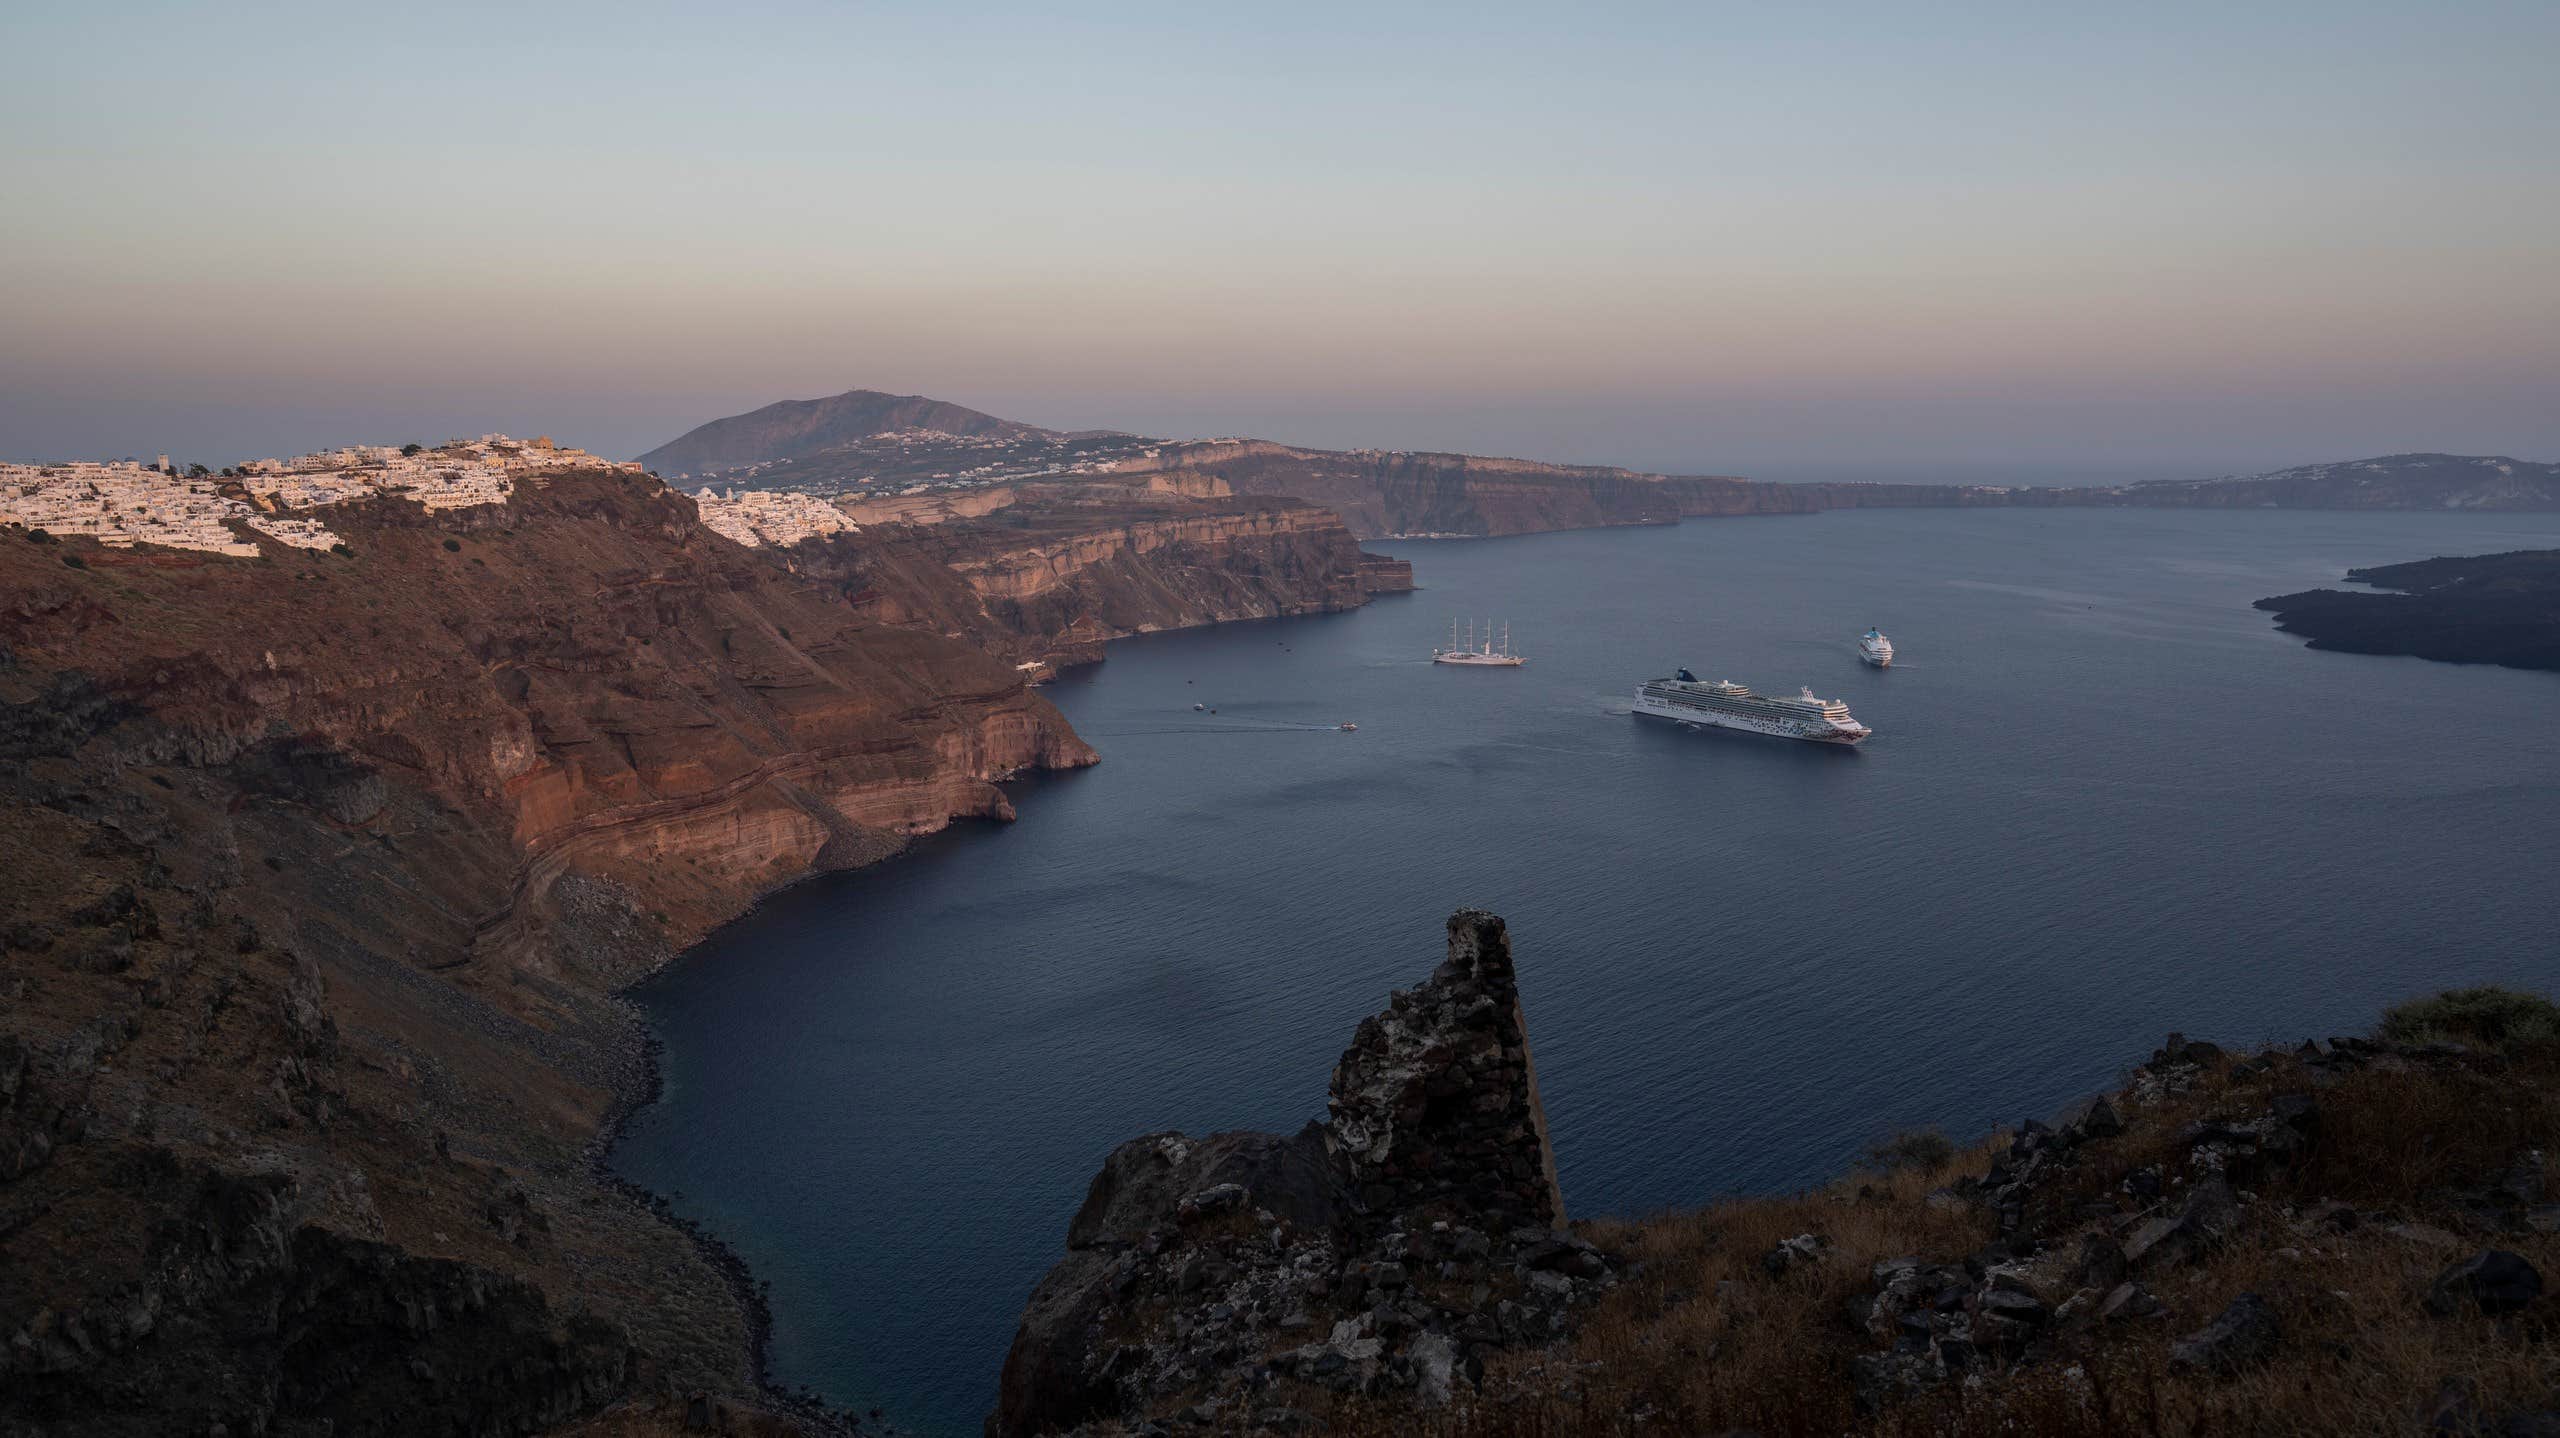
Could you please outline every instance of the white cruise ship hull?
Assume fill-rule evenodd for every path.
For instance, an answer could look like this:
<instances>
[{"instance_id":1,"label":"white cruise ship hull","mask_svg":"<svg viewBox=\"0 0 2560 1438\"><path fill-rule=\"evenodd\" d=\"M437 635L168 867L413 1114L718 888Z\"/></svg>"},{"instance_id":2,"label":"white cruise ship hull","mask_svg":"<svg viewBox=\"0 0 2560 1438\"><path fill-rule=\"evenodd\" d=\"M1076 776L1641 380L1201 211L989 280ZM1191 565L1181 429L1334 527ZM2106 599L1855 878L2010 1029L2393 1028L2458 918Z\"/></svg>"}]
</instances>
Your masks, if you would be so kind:
<instances>
[{"instance_id":1,"label":"white cruise ship hull","mask_svg":"<svg viewBox=\"0 0 2560 1438\"><path fill-rule=\"evenodd\" d=\"M1800 741L1840 745L1855 745L1869 736L1870 731L1863 727L1845 729L1831 724L1743 715L1664 701L1639 693L1632 712L1695 727L1716 727Z\"/></svg>"}]
</instances>

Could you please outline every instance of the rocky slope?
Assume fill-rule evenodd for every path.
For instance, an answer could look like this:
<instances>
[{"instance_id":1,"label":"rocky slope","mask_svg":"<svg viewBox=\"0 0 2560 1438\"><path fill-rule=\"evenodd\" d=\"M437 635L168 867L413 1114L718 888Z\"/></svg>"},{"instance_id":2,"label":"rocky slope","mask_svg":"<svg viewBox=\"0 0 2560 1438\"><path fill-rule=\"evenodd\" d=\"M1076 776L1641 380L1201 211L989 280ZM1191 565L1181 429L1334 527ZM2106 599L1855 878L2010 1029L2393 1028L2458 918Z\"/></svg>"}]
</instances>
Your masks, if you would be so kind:
<instances>
[{"instance_id":1,"label":"rocky slope","mask_svg":"<svg viewBox=\"0 0 2560 1438\"><path fill-rule=\"evenodd\" d=\"M1154 483L1026 484L847 506L864 530L801 543L786 558L797 572L838 585L858 612L886 623L915 625L960 638L1019 663L1057 665L1099 659L1103 641L1127 635L1232 620L1337 611L1414 588L1409 563L1363 552L1345 524L1329 510L1296 500L1234 495L1214 479L1177 483L1159 476Z\"/></svg>"},{"instance_id":2,"label":"rocky slope","mask_svg":"<svg viewBox=\"0 0 2560 1438\"><path fill-rule=\"evenodd\" d=\"M2560 1257L2560 1205L2543 1155L2560 1139L2560 1008L2530 996L2475 990L2395 1010L2379 1039L2342 1037L2244 1056L2173 1034L2116 1091L1962 1152L1929 1134L1880 1146L1870 1172L1800 1196L1732 1202L1646 1221L1564 1225L1501 921L1468 911L1451 919L1449 961L1362 1026L1336 1072L1328 1118L1297 1135L1146 1136L1113 1152L1068 1231L1068 1255L1032 1295L988 1433L1633 1434L2547 1433L2560 1428L2547 1352L2556 1321L2542 1277Z\"/></svg>"},{"instance_id":3,"label":"rocky slope","mask_svg":"<svg viewBox=\"0 0 2560 1438\"><path fill-rule=\"evenodd\" d=\"M392 500L332 510L347 554L269 549L255 562L12 538L0 543L0 940L0 1432L531 1432L614 1403L718 1406L751 1393L749 1312L703 1250L592 1175L590 1144L644 1080L638 1028L608 994L771 887L814 869L869 862L955 817L1009 813L998 778L1093 757L1012 667L962 643L861 617L832 586L794 576L700 527L689 500L637 476L586 473L523 487L509 504L435 514Z\"/></svg>"},{"instance_id":4,"label":"rocky slope","mask_svg":"<svg viewBox=\"0 0 2560 1438\"><path fill-rule=\"evenodd\" d=\"M2254 607L2274 612L2281 630L2308 636L2309 647L2355 653L2407 655L2455 663L2487 663L2527 669L2560 670L2560 551L2544 550L2459 558L2441 558L2347 571L2347 580L2399 592L2379 594L2313 590L2261 599Z\"/></svg>"}]
</instances>

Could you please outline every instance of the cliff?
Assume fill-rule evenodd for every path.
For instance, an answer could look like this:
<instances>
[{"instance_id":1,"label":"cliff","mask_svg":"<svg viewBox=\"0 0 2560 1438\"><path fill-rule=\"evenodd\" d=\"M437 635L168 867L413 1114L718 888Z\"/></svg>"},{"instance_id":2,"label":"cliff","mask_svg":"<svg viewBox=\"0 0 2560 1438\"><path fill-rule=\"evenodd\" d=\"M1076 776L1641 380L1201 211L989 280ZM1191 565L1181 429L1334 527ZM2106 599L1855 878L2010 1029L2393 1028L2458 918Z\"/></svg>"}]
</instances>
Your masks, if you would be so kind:
<instances>
[{"instance_id":1,"label":"cliff","mask_svg":"<svg viewBox=\"0 0 2560 1438\"><path fill-rule=\"evenodd\" d=\"M1068 1257L1037 1287L1008 1360L990 1435L1200 1431L1500 1438L1624 1432L1866 1434L2544 1433L2555 1429L2543 1274L2560 1260L2560 1206L2544 1156L2560 1137L2560 1007L2499 989L2461 991L2393 1009L2378 1033L2241 1055L2173 1033L2112 1092L1962 1149L1928 1132L1877 1146L1862 1173L1798 1196L1727 1201L1691 1212L1564 1227L1501 921L1465 911L1451 919L1449 962L1362 1025L1336 1073L1329 1119L1297 1135L1147 1136L1113 1151L1068 1232Z\"/></svg>"},{"instance_id":2,"label":"cliff","mask_svg":"<svg viewBox=\"0 0 2560 1438\"><path fill-rule=\"evenodd\" d=\"M1682 496L1652 477L1614 469L1449 454L1314 450L1261 441L1213 441L1167 446L1153 459L1122 461L1120 472L1152 470L1210 476L1240 493L1289 496L1327 506L1363 537L1407 535L1505 535L1613 525L1675 523L1681 516ZM1727 484L1756 488L1738 480L1699 480L1697 487Z\"/></svg>"},{"instance_id":3,"label":"cliff","mask_svg":"<svg viewBox=\"0 0 2560 1438\"><path fill-rule=\"evenodd\" d=\"M1313 450L1258 440L1215 440L1163 446L1113 461L1112 477L1147 474L1163 480L1190 477L1226 487L1237 493L1293 496L1331 507L1360 537L1490 537L1582 528L1675 523L1685 518L1810 514L1850 508L1974 507L2122 505L2127 491L1927 484L1767 483L1732 476L1655 474L1608 467L1429 452Z\"/></svg>"},{"instance_id":4,"label":"cliff","mask_svg":"<svg viewBox=\"0 0 2560 1438\"><path fill-rule=\"evenodd\" d=\"M2281 631L2308 636L2309 647L2343 652L2413 656L2454 663L2485 663L2525 669L2560 670L2560 551L2543 550L2460 558L2441 558L2347 571L2347 579L2400 593L2364 594L2333 590L2312 590L2258 600L2254 607L2274 612Z\"/></svg>"},{"instance_id":5,"label":"cliff","mask_svg":"<svg viewBox=\"0 0 2560 1438\"><path fill-rule=\"evenodd\" d=\"M0 544L0 940L0 1432L531 1432L614 1402L714 1405L752 1392L750 1313L703 1250L593 1174L589 1148L611 1115L643 1091L640 1032L609 994L772 887L815 869L867 863L955 817L1010 814L996 779L1093 757L1012 667L960 642L864 619L836 593L704 530L686 498L630 474L569 474L521 487L510 503L436 514L391 499L331 509L346 554L266 547L257 561L14 538Z\"/></svg>"},{"instance_id":6,"label":"cliff","mask_svg":"<svg viewBox=\"0 0 2560 1438\"><path fill-rule=\"evenodd\" d=\"M1222 485L1171 481L1153 483L1028 484L848 507L870 525L857 535L832 536L794 546L787 560L799 573L837 585L860 614L887 624L911 625L958 637L1018 662L1053 665L1099 659L1102 642L1127 635L1227 621L1338 611L1414 587L1409 563L1363 552L1347 526L1331 511L1295 500L1233 495Z\"/></svg>"}]
</instances>

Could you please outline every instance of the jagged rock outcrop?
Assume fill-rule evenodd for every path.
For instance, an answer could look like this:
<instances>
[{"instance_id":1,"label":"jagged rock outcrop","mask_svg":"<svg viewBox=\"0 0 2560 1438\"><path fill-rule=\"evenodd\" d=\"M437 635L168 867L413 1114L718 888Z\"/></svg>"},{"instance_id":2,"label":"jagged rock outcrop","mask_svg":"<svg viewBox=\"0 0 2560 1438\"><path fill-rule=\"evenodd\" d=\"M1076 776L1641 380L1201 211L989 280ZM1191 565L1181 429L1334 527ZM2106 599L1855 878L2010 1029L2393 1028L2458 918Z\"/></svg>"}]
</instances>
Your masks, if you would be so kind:
<instances>
[{"instance_id":1,"label":"jagged rock outcrop","mask_svg":"<svg viewBox=\"0 0 2560 1438\"><path fill-rule=\"evenodd\" d=\"M1388 1009L1363 1021L1334 1072L1323 1135L1366 1210L1403 1216L1472 1219L1499 1229L1560 1226L1566 1218L1504 925L1496 916L1468 909L1451 917L1447 960L1427 984L1394 994Z\"/></svg>"},{"instance_id":2,"label":"jagged rock outcrop","mask_svg":"<svg viewBox=\"0 0 2560 1438\"><path fill-rule=\"evenodd\" d=\"M1614 1260L1567 1231L1502 919L1467 909L1449 920L1447 957L1429 979L1362 1024L1334 1073L1328 1120L1295 1134L1148 1135L1112 1152L1068 1231L1068 1255L1035 1289L1004 1368L991 1435L1028 1435L1108 1419L1143 1419L1180 1396L1191 1419L1284 1428L1304 1419L1287 1401L1293 1387L1329 1393L1400 1393L1430 1405L1480 1376L1485 1355L1506 1346L1551 1340L1617 1278Z\"/></svg>"}]
</instances>

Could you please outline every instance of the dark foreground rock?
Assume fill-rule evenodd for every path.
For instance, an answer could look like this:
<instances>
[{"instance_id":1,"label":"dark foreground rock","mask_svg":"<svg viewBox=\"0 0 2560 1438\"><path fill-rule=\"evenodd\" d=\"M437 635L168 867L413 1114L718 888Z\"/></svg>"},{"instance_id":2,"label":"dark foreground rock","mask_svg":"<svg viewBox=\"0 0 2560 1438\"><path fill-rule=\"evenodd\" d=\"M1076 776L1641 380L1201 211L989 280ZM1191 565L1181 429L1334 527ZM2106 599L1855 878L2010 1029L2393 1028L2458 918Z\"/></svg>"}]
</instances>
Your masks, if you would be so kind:
<instances>
[{"instance_id":1,"label":"dark foreground rock","mask_svg":"<svg viewBox=\"0 0 2560 1438\"><path fill-rule=\"evenodd\" d=\"M2281 1326L2271 1307L2256 1293L2241 1293L2209 1325L2174 1344L2171 1351L2171 1365L2229 1375L2264 1360L2273 1352L2281 1336Z\"/></svg>"},{"instance_id":2,"label":"dark foreground rock","mask_svg":"<svg viewBox=\"0 0 2560 1438\"><path fill-rule=\"evenodd\" d=\"M1109 1156L1068 1231L1068 1255L1036 1288L1005 1364L991 1435L1028 1435L1108 1419L1140 1420L1182 1399L1184 1416L1285 1427L1284 1384L1310 1385L1338 1393L1403 1394L1430 1406L1480 1377L1485 1354L1508 1345L1550 1341L1617 1278L1615 1260L1563 1229L1564 1214L1503 920L1471 909L1449 919L1446 962L1361 1025L1332 1077L1328 1118L1292 1136L1238 1132L1197 1139L1158 1133L1126 1143Z\"/></svg>"},{"instance_id":3,"label":"dark foreground rock","mask_svg":"<svg viewBox=\"0 0 2560 1438\"><path fill-rule=\"evenodd\" d=\"M287 1176L162 1172L157 1181L189 1194L178 1211L157 1226L143 1278L90 1310L43 1309L0 1344L0 1384L10 1391L0 1430L117 1433L201 1432L209 1414L217 1430L258 1433L517 1435L538 1432L593 1410L628 1385L636 1357L622 1328L584 1312L556 1312L538 1287L475 1265L419 1256L302 1221L308 1200ZM174 1170L165 1154L137 1153L132 1161L144 1170Z\"/></svg>"},{"instance_id":4,"label":"dark foreground rock","mask_svg":"<svg viewBox=\"0 0 2560 1438\"><path fill-rule=\"evenodd\" d=\"M2487 1250L2451 1265L2434 1280L2424 1302L2429 1312L2446 1317L2471 1310L2492 1315L2521 1310L2540 1296L2544 1285L2540 1272L2519 1254L2504 1250Z\"/></svg>"}]
</instances>

